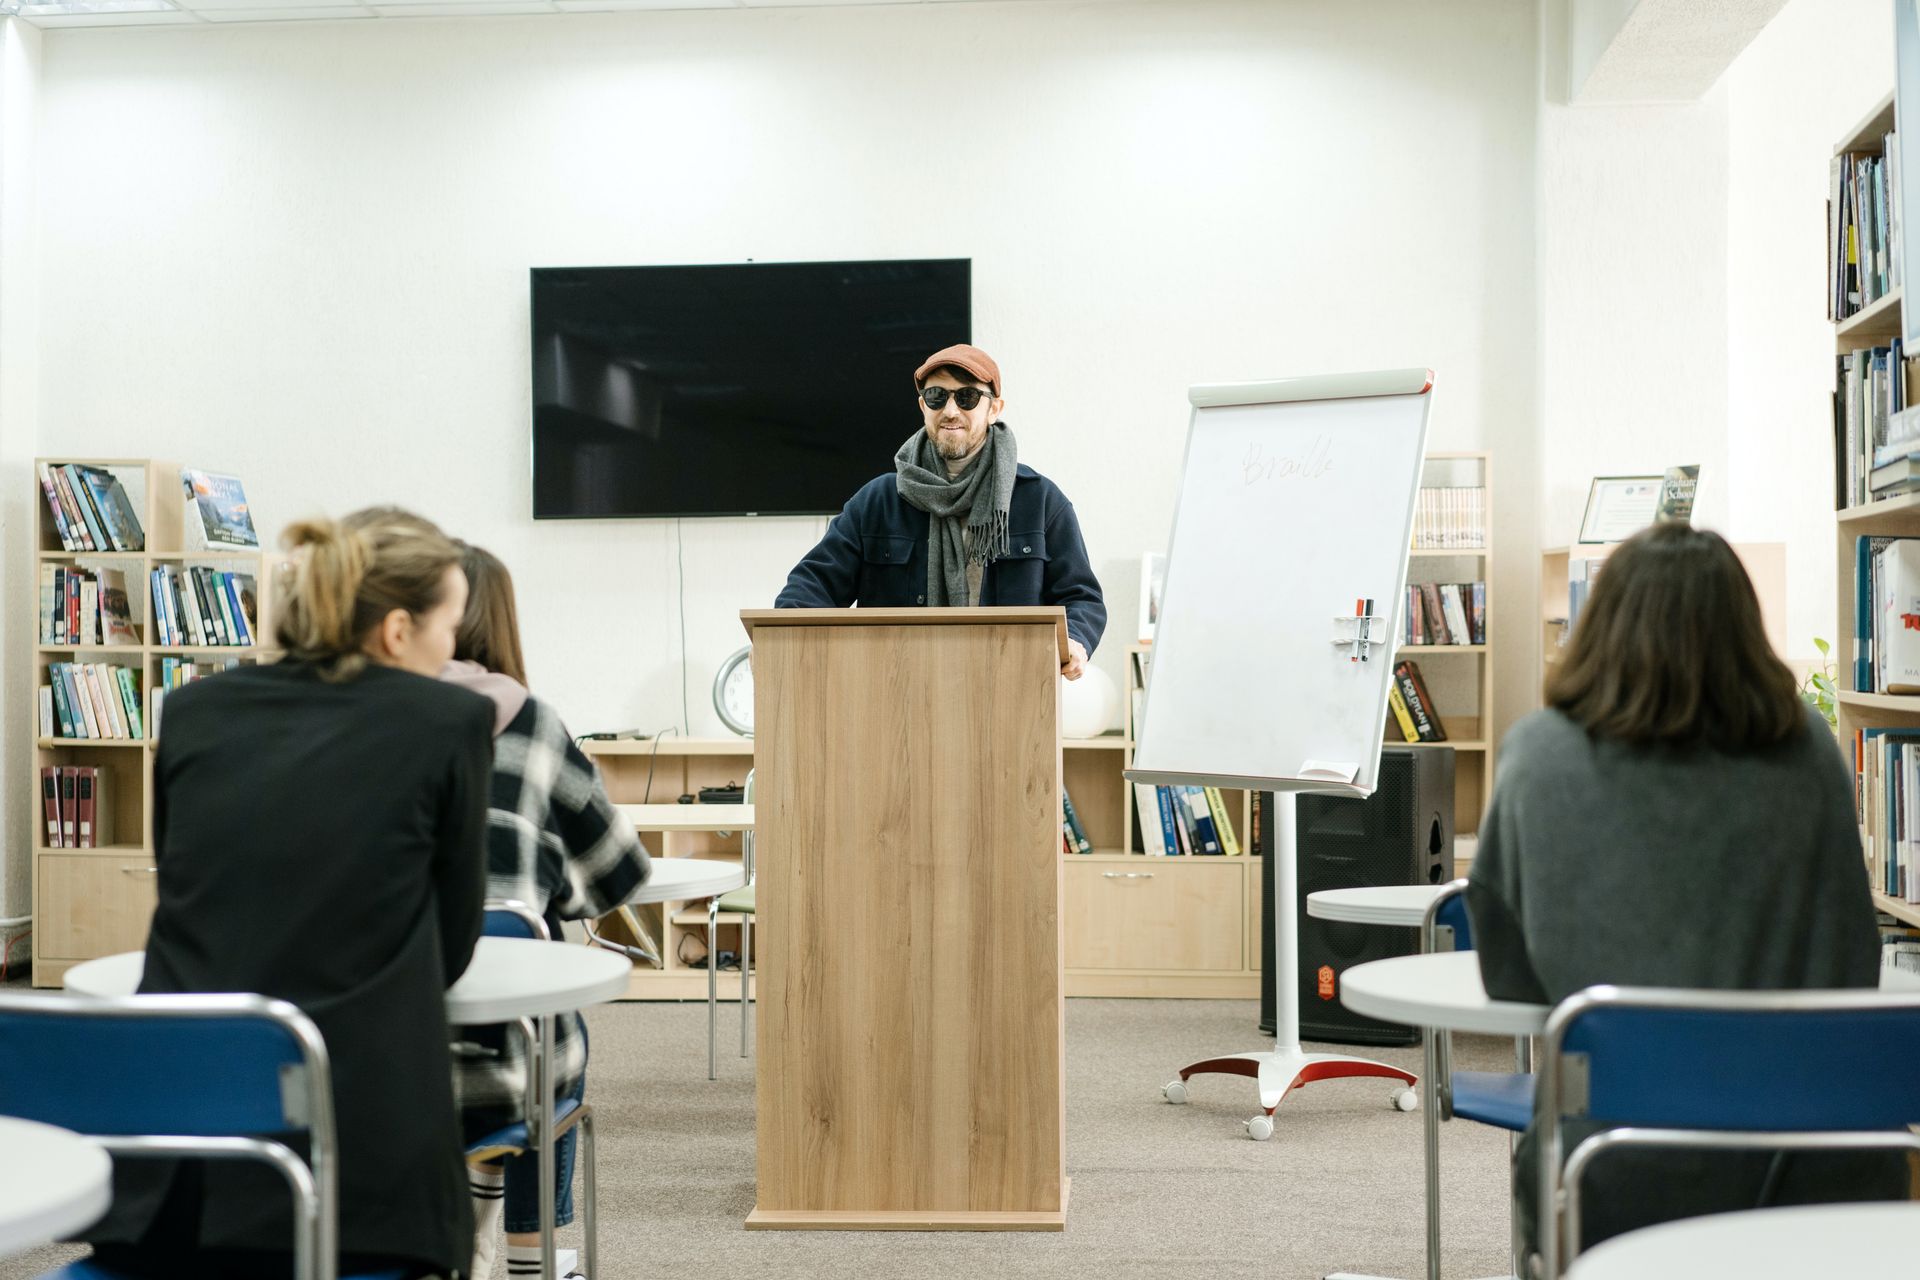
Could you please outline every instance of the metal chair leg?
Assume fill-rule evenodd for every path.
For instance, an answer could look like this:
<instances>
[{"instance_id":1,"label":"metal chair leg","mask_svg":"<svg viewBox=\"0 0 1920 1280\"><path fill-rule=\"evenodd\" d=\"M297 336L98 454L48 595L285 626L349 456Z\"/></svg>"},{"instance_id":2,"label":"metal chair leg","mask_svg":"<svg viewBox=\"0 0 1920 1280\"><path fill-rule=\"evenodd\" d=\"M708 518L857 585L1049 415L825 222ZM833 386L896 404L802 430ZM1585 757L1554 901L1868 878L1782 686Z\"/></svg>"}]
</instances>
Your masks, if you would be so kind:
<instances>
[{"instance_id":1,"label":"metal chair leg","mask_svg":"<svg viewBox=\"0 0 1920 1280\"><path fill-rule=\"evenodd\" d=\"M751 949L750 937L752 916L743 913L740 917L741 1029L740 1056L745 1059L749 1053L749 1025L751 1017L751 996L749 984Z\"/></svg>"},{"instance_id":2,"label":"metal chair leg","mask_svg":"<svg viewBox=\"0 0 1920 1280\"><path fill-rule=\"evenodd\" d=\"M588 1280L599 1280L601 1273L597 1264L597 1215L595 1148L592 1115L590 1111L580 1119L578 1126L581 1132L580 1155L583 1162L583 1252Z\"/></svg>"},{"instance_id":3,"label":"metal chair leg","mask_svg":"<svg viewBox=\"0 0 1920 1280\"><path fill-rule=\"evenodd\" d=\"M717 992L717 898L710 900L707 933L708 1009L709 1081L717 1080L716 1038Z\"/></svg>"}]
</instances>

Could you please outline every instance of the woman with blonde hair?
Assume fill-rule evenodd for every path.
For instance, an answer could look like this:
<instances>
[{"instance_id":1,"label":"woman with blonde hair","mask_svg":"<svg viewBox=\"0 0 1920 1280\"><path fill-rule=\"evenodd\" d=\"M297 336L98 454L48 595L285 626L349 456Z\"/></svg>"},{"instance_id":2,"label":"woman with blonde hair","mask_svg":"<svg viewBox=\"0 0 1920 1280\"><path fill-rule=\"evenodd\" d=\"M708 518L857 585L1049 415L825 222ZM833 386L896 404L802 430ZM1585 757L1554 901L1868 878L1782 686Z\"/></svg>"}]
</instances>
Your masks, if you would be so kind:
<instances>
[{"instance_id":1,"label":"woman with blonde hair","mask_svg":"<svg viewBox=\"0 0 1920 1280\"><path fill-rule=\"evenodd\" d=\"M633 827L614 809L591 761L580 751L558 713L528 691L511 574L498 558L481 548L464 546L462 564L472 589L455 636L455 659L442 675L493 699L495 739L487 834L487 896L524 902L546 918L551 936L560 938L560 921L602 916L627 900L649 875L649 858ZM476 1220L474 1280L487 1280L493 1268L496 1230L505 1216L508 1276L539 1274L539 1207L537 1168L529 1156L473 1166L469 1172ZM478 1138L522 1118L527 1064L523 1039L498 1027L462 1027L456 1055L463 1123L470 1139ZM555 1100L583 1096L587 1056L586 1028L576 1014L555 1019ZM572 1221L571 1175L577 1131L569 1130L555 1145L557 1225Z\"/></svg>"},{"instance_id":2,"label":"woman with blonde hair","mask_svg":"<svg viewBox=\"0 0 1920 1280\"><path fill-rule=\"evenodd\" d=\"M169 693L154 765L154 841L158 900L147 945L142 993L250 991L293 1001L320 1026L332 1063L338 1142L338 1232L342 1273L394 1269L407 1276L462 1274L469 1263L471 1220L452 1083L443 991L464 971L481 928L487 788L491 767L491 710L485 699L434 678L451 657L468 590L456 545L416 516L404 521L303 521L285 532L295 569L275 600L281 662L240 667ZM122 1162L108 1219L89 1233L105 1262L137 1276L262 1277L291 1274L291 1203L276 1172L244 1163Z\"/></svg>"},{"instance_id":3,"label":"woman with blonde hair","mask_svg":"<svg viewBox=\"0 0 1920 1280\"><path fill-rule=\"evenodd\" d=\"M1799 701L1793 676L1769 648L1754 589L1732 548L1715 533L1664 523L1631 538L1610 555L1546 688L1547 707L1517 723L1503 741L1500 772L1470 873L1467 900L1485 988L1496 998L1551 1004L1596 983L1728 990L1872 987L1878 978L1878 939L1855 819L1848 766L1827 723ZM1899 1197L1904 1182L1899 1157L1623 1151L1589 1173L1584 1243L1671 1218L1775 1204ZM1518 1147L1514 1192L1524 1223L1534 1218L1536 1150L1530 1131Z\"/></svg>"}]
</instances>

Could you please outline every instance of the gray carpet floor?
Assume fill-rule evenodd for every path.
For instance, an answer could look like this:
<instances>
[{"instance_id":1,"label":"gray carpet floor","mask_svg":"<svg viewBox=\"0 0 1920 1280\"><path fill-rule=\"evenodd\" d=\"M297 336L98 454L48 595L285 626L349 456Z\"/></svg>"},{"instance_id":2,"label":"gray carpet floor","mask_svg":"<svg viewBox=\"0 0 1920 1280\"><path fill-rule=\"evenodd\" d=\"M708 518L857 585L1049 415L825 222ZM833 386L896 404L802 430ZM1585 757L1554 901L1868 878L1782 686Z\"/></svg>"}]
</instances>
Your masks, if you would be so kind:
<instances>
[{"instance_id":1,"label":"gray carpet floor","mask_svg":"<svg viewBox=\"0 0 1920 1280\"><path fill-rule=\"evenodd\" d=\"M761 1280L791 1277L1057 1277L1306 1280L1336 1270L1409 1278L1423 1275L1421 1118L1391 1108L1389 1082L1373 1079L1313 1084L1285 1100L1270 1142L1249 1141L1240 1123L1256 1110L1251 1080L1199 1077L1186 1107L1165 1104L1158 1090L1187 1060L1264 1048L1249 1002L1072 1000L1067 1003L1069 1225L1064 1233L767 1233L741 1229L754 1200L754 1103L751 1061L738 1058L736 1010L722 1008L720 1081L705 1080L705 1005L623 1004L593 1010L589 1095L599 1113L600 1280L715 1274ZM1490 1276L1506 1270L1507 1146L1504 1134L1460 1121L1442 1127L1445 1276ZM1456 1039L1457 1068L1511 1070L1511 1042L1464 1037ZM81 1252L58 1246L0 1263L0 1280L29 1280ZM1419 1050L1359 1051L1419 1071ZM578 1244L578 1228L561 1232L562 1245Z\"/></svg>"}]
</instances>

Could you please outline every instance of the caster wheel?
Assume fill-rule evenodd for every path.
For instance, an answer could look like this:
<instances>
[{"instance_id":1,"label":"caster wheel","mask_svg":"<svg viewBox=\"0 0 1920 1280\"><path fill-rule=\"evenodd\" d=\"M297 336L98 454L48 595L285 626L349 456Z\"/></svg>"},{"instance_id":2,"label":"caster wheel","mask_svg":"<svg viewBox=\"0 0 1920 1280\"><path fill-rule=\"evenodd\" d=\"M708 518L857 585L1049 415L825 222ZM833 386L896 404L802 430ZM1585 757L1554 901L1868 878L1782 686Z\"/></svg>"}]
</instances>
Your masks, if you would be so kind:
<instances>
[{"instance_id":1,"label":"caster wheel","mask_svg":"<svg viewBox=\"0 0 1920 1280\"><path fill-rule=\"evenodd\" d=\"M1244 1122L1249 1138L1255 1141L1265 1142L1271 1138L1274 1128L1272 1118L1262 1113Z\"/></svg>"},{"instance_id":2,"label":"caster wheel","mask_svg":"<svg viewBox=\"0 0 1920 1280\"><path fill-rule=\"evenodd\" d=\"M1416 1110L1419 1104L1416 1092L1411 1088L1403 1088L1392 1095L1391 1103L1399 1112L1410 1112Z\"/></svg>"},{"instance_id":3,"label":"caster wheel","mask_svg":"<svg viewBox=\"0 0 1920 1280\"><path fill-rule=\"evenodd\" d=\"M1177 1079L1164 1085L1162 1091L1165 1099L1169 1104L1180 1105L1185 1104L1188 1100L1187 1086L1184 1080Z\"/></svg>"}]
</instances>

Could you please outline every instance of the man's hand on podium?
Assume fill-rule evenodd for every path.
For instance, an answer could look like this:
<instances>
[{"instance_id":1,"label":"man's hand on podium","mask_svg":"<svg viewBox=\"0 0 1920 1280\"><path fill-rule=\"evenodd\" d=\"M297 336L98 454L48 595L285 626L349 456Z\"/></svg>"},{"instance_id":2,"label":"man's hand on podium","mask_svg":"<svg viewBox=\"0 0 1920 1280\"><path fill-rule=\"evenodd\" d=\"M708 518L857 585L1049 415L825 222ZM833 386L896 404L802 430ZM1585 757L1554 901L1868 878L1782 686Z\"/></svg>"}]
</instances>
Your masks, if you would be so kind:
<instances>
[{"instance_id":1,"label":"man's hand on podium","mask_svg":"<svg viewBox=\"0 0 1920 1280\"><path fill-rule=\"evenodd\" d=\"M1069 638L1068 657L1061 667L1061 674L1070 680L1076 680L1083 676L1088 655L1083 646L1076 640Z\"/></svg>"}]
</instances>

